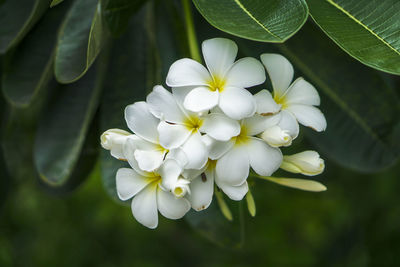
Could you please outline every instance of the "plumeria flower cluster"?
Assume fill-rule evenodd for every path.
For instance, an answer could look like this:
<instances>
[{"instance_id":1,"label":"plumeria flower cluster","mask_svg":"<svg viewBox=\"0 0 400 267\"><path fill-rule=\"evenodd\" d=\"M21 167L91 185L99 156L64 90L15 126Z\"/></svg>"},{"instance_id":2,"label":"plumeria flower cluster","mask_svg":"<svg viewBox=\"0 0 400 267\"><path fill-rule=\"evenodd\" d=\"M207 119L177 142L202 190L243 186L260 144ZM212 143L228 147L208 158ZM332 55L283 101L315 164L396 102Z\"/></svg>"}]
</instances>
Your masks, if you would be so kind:
<instances>
[{"instance_id":1,"label":"plumeria flower cluster","mask_svg":"<svg viewBox=\"0 0 400 267\"><path fill-rule=\"evenodd\" d=\"M202 50L206 67L194 60L186 58L178 60L171 65L166 80L169 90L160 85L156 85L145 101L133 103L125 108L125 120L131 132L118 129L109 129L101 135L101 143L104 148L110 150L112 157L129 162L130 168L120 168L116 174L116 189L121 200L131 200L132 213L138 222L149 228L155 228L158 224L158 212L170 219L178 219L184 216L191 208L197 211L207 209L212 201L214 195L221 191L232 200L240 201L250 192L247 180L251 168L256 175L284 185L320 192L326 188L315 181L309 189L306 180L270 177L279 168L290 172L311 175L320 174L324 169L324 162L316 151L306 151L293 155L283 156L280 147L289 146L299 133L299 123L319 131L325 130L326 124L324 116L317 107L321 103L316 89L302 78L298 78L292 84L293 74L293 67L286 58L277 54L261 54L261 62L255 58L247 57L235 61L238 50L237 45L231 40L220 38L203 41ZM253 95L246 89L264 83L266 79L266 71L272 83L273 93L263 90Z\"/></svg>"}]
</instances>

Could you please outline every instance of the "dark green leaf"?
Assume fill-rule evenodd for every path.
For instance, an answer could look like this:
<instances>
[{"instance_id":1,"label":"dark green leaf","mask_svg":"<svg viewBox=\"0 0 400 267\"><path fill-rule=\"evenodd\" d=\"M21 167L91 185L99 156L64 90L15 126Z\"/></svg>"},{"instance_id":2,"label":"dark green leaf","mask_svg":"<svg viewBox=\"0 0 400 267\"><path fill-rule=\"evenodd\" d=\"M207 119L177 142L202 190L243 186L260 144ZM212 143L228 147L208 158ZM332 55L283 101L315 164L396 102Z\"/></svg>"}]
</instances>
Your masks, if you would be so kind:
<instances>
[{"instance_id":1,"label":"dark green leaf","mask_svg":"<svg viewBox=\"0 0 400 267\"><path fill-rule=\"evenodd\" d=\"M373 1L365 0L308 0L311 15L314 20L328 36L344 50L353 57L365 64L376 69L390 73L396 74L400 74L400 2L396 0Z\"/></svg>"},{"instance_id":2,"label":"dark green leaf","mask_svg":"<svg viewBox=\"0 0 400 267\"><path fill-rule=\"evenodd\" d=\"M390 165L398 159L400 151L399 143L395 140L399 138L399 131L395 132L395 125L399 125L400 103L396 90L382 79L382 73L369 68L354 60L338 48L318 31L317 27L307 23L299 33L283 45L275 45L275 49L287 57L298 71L317 88L321 96L321 104L320 108L326 117L328 125L326 132L318 133L310 129L303 129L311 142L315 144L322 154L350 168L365 172L377 171ZM274 47L266 47L262 49L258 46L254 46L246 52L257 57L262 53L273 52Z\"/></svg>"},{"instance_id":3,"label":"dark green leaf","mask_svg":"<svg viewBox=\"0 0 400 267\"><path fill-rule=\"evenodd\" d=\"M146 93L146 85L148 76L155 76L149 74L146 68L149 50L147 35L143 21L145 18L145 9L143 12L139 13L132 21L128 31L122 38L115 41L113 45L113 56L110 62L106 81L104 87L104 92L100 109L101 122L100 127L102 131L112 128L128 129L124 118L124 107L137 101L145 101ZM101 172L103 183L107 192L115 199L117 199L115 180L115 174L119 168L126 166L126 163L119 161L111 156L109 151L102 150L101 155Z\"/></svg>"},{"instance_id":4,"label":"dark green leaf","mask_svg":"<svg viewBox=\"0 0 400 267\"><path fill-rule=\"evenodd\" d=\"M50 5L50 7L53 7L59 4L65 0L53 0Z\"/></svg>"},{"instance_id":5,"label":"dark green leaf","mask_svg":"<svg viewBox=\"0 0 400 267\"><path fill-rule=\"evenodd\" d=\"M19 1L9 0L0 6L0 54L7 52L10 48L16 45L20 42L48 8L48 0L25 0Z\"/></svg>"},{"instance_id":6,"label":"dark green leaf","mask_svg":"<svg viewBox=\"0 0 400 267\"><path fill-rule=\"evenodd\" d=\"M55 57L55 71L56 79L61 83L70 83L75 81L82 77L90 67L99 53L104 42L104 38L99 3L95 0L77 0L70 9L60 29Z\"/></svg>"},{"instance_id":7,"label":"dark green leaf","mask_svg":"<svg viewBox=\"0 0 400 267\"><path fill-rule=\"evenodd\" d=\"M105 64L101 65L99 64L96 68L92 68L84 78L77 82L69 85L60 85L57 89L54 96L50 101L39 123L38 129L35 140L34 155L35 164L41 178L47 183L54 186L61 186L68 182L77 167L79 157L82 153L82 149L92 120L98 105L104 73Z\"/></svg>"},{"instance_id":8,"label":"dark green leaf","mask_svg":"<svg viewBox=\"0 0 400 267\"><path fill-rule=\"evenodd\" d=\"M18 47L16 52L12 54L8 64L3 74L2 86L3 92L8 102L13 105L19 107L27 107L31 102L46 86L53 74L53 56L56 40L56 33L57 29L60 24L66 10L65 6L52 9L46 13L43 18Z\"/></svg>"},{"instance_id":9,"label":"dark green leaf","mask_svg":"<svg viewBox=\"0 0 400 267\"><path fill-rule=\"evenodd\" d=\"M282 0L254 0L250 1L236 0L192 0L199 11L211 25L221 30L240 37L252 40L267 42L283 42L299 30L306 21L308 14L308 10L307 5L304 0L280 1Z\"/></svg>"},{"instance_id":10,"label":"dark green leaf","mask_svg":"<svg viewBox=\"0 0 400 267\"><path fill-rule=\"evenodd\" d=\"M116 37L121 35L127 28L129 24L129 21L133 14L139 10L139 8L148 0L102 0L102 12L103 18L108 29L112 36Z\"/></svg>"}]
</instances>

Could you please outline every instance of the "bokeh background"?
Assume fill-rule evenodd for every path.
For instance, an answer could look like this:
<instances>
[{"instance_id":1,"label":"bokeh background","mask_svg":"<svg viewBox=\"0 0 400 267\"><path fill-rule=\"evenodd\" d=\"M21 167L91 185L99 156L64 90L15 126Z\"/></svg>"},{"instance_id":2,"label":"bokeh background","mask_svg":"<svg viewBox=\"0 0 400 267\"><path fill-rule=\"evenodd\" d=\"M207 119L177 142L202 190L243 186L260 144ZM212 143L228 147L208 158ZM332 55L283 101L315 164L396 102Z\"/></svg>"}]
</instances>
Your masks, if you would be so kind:
<instances>
[{"instance_id":1,"label":"bokeh background","mask_svg":"<svg viewBox=\"0 0 400 267\"><path fill-rule=\"evenodd\" d=\"M250 217L245 203L228 202L235 218L232 223L224 219L214 204L205 212L187 214L188 219L173 221L161 217L157 230L150 230L134 221L128 202L124 204L115 199L115 171L122 165L99 147L99 134L109 128L126 128L123 119L123 106L144 99L154 84L163 84L169 65L180 57L189 56L180 1L155 1L135 7L128 15L123 13L113 36L108 36L93 66L79 81L67 81L68 85L60 85L60 81L76 74L75 63L65 62L50 52L56 41L59 46L64 39L52 20L60 22L67 11L85 0L70 1L66 0L40 18L19 43L1 55L2 89L0 100L1 128L0 183L0 266L398 266L400 262L400 186L399 143L400 127L399 78L364 66L337 47L310 19L294 37L283 44L268 44L243 40L215 29L194 9L193 13L199 41L219 36L233 39L239 44L239 58L248 55L257 57L264 52L281 52L293 62L297 77L302 75L317 87L321 95L321 109L327 117L328 127L326 132L318 134L303 128L293 147L282 150L288 154L310 149L319 151L326 164L326 172L314 178L329 187L325 193L311 193L288 188L255 178L249 178L257 209L256 217ZM18 7L7 0L0 2L0 25L13 17L7 10ZM47 76L44 69L48 58L61 66ZM69 25L74 29L92 24L77 16ZM103 78L102 91L90 91L95 83L93 77ZM75 59L84 53L74 46L69 55ZM361 124L349 115L343 105L353 110ZM67 148L78 146L78 138L84 138L75 154ZM87 6L96 9L97 0L87 0ZM84 123L74 123L81 120L80 113L91 119ZM364 125L373 132L373 138L363 130ZM271 88L268 80L265 84L254 89ZM276 176L289 176L283 172L278 172ZM44 85L41 77L48 77ZM71 158L80 160L72 164ZM112 2L105 0L105 6Z\"/></svg>"}]
</instances>

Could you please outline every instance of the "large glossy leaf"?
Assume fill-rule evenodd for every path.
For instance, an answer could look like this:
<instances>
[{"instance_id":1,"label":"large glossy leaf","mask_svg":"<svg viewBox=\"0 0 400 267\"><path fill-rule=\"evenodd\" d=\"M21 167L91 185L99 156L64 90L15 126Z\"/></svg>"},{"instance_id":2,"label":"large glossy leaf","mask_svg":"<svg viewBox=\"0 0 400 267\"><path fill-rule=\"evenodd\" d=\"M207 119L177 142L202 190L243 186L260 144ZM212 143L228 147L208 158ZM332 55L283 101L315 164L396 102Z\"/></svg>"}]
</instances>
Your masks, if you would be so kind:
<instances>
[{"instance_id":1,"label":"large glossy leaf","mask_svg":"<svg viewBox=\"0 0 400 267\"><path fill-rule=\"evenodd\" d=\"M129 21L133 14L139 10L139 8L148 0L102 0L102 12L103 18L108 29L111 34L116 37L121 35L127 28L129 24Z\"/></svg>"},{"instance_id":2,"label":"large glossy leaf","mask_svg":"<svg viewBox=\"0 0 400 267\"><path fill-rule=\"evenodd\" d=\"M103 45L104 38L100 8L100 1L98 4L97 0L76 0L73 4L66 17L60 29L57 43L57 47L55 57L55 71L56 79L61 83L70 83L75 81L82 77L90 67L98 55Z\"/></svg>"},{"instance_id":3,"label":"large glossy leaf","mask_svg":"<svg viewBox=\"0 0 400 267\"><path fill-rule=\"evenodd\" d=\"M52 0L51 5L50 3L50 7L53 7L59 4L65 0Z\"/></svg>"},{"instance_id":4,"label":"large glossy leaf","mask_svg":"<svg viewBox=\"0 0 400 267\"><path fill-rule=\"evenodd\" d=\"M315 86L320 93L322 99L320 108L326 117L328 125L326 132L318 133L310 129L303 128L311 142L315 144L323 155L345 166L364 172L372 172L377 171L390 165L398 159L400 152L399 143L395 140L399 138L400 131L396 130L395 126L399 124L400 101L395 89L382 78L382 73L369 68L355 61L331 42L312 24L306 24L300 32L285 44L262 48L255 46L248 50L248 54L258 56L262 53L275 51L284 54L291 62L297 71Z\"/></svg>"},{"instance_id":5,"label":"large glossy leaf","mask_svg":"<svg viewBox=\"0 0 400 267\"><path fill-rule=\"evenodd\" d=\"M0 7L0 54L4 53L12 47L19 43L39 19L48 8L49 0L28 0L16 1L10 0L12 1L5 1Z\"/></svg>"},{"instance_id":6,"label":"large glossy leaf","mask_svg":"<svg viewBox=\"0 0 400 267\"><path fill-rule=\"evenodd\" d=\"M306 20L308 15L308 9L304 0L281 1L282 0L253 0L249 1L239 0L192 0L199 11L206 19L210 24L219 29L234 35L252 40L267 42L283 42L299 30Z\"/></svg>"},{"instance_id":7,"label":"large glossy leaf","mask_svg":"<svg viewBox=\"0 0 400 267\"><path fill-rule=\"evenodd\" d=\"M66 6L55 8L46 13L43 18L18 47L17 51L12 54L3 74L2 85L3 92L8 102L13 105L19 107L27 107L35 97L40 94L40 90L44 90L48 82L53 76L53 56L56 40L56 33L66 10Z\"/></svg>"},{"instance_id":8,"label":"large glossy leaf","mask_svg":"<svg viewBox=\"0 0 400 267\"><path fill-rule=\"evenodd\" d=\"M142 10L132 21L127 33L120 39L113 42L113 55L110 62L107 74L107 79L104 86L104 91L100 108L100 128L102 132L111 128L118 128L128 130L124 117L124 107L137 101L145 101L146 92L152 88L146 88L148 75L148 70L146 65L149 52L146 48L151 48L148 44L146 31L143 23L145 10ZM126 165L126 163L113 158L108 151L102 149L101 156L101 173L104 186L106 190L114 199L118 198L116 192L115 179L115 175L118 169Z\"/></svg>"},{"instance_id":9,"label":"large glossy leaf","mask_svg":"<svg viewBox=\"0 0 400 267\"><path fill-rule=\"evenodd\" d=\"M35 139L34 156L35 164L42 180L51 185L56 186L61 186L68 182L78 164L79 157L82 153L82 149L92 120L98 105L104 72L103 64L97 68L92 68L84 78L77 82L69 85L59 85L44 112L39 124Z\"/></svg>"},{"instance_id":10,"label":"large glossy leaf","mask_svg":"<svg viewBox=\"0 0 400 267\"><path fill-rule=\"evenodd\" d=\"M371 1L367 0L308 0L311 15L314 20L328 36L344 50L356 59L369 66L389 73L400 74L400 2L395 0Z\"/></svg>"}]
</instances>

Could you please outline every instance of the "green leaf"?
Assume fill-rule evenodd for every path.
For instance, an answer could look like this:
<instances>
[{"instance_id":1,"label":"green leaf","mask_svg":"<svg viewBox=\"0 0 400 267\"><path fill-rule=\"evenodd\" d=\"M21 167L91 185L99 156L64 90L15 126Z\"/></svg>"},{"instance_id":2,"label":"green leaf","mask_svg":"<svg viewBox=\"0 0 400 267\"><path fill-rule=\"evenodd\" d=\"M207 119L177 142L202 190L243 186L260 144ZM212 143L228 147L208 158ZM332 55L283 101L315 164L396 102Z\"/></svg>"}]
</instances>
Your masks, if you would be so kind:
<instances>
[{"instance_id":1,"label":"green leaf","mask_svg":"<svg viewBox=\"0 0 400 267\"><path fill-rule=\"evenodd\" d=\"M50 5L50 7L54 7L64 1L65 0L53 0Z\"/></svg>"},{"instance_id":2,"label":"green leaf","mask_svg":"<svg viewBox=\"0 0 400 267\"><path fill-rule=\"evenodd\" d=\"M317 146L317 150L325 157L332 159L344 166L363 172L375 172L389 166L398 160L400 152L400 144L396 139L400 138L400 131L395 131L395 126L399 125L400 103L396 90L381 77L393 78L392 77L367 67L354 60L326 38L313 24L307 23L298 34L284 44L263 47L251 45L242 47L250 55L258 57L262 53L278 52L286 56L294 66L295 70L299 72L296 77L303 75L307 81L314 85L321 95L321 104L320 108L327 120L327 128L325 132L318 133L308 128L302 127L301 131L306 133L308 140Z\"/></svg>"},{"instance_id":3,"label":"green leaf","mask_svg":"<svg viewBox=\"0 0 400 267\"><path fill-rule=\"evenodd\" d=\"M35 24L40 18L48 8L48 0L23 0L19 1L9 0L0 6L0 54L7 52L10 48L18 44Z\"/></svg>"},{"instance_id":4,"label":"green leaf","mask_svg":"<svg viewBox=\"0 0 400 267\"><path fill-rule=\"evenodd\" d=\"M140 8L147 0L102 0L102 15L108 30L112 36L117 37L124 33L127 28L129 24L129 21L133 14L137 12Z\"/></svg>"},{"instance_id":5,"label":"green leaf","mask_svg":"<svg viewBox=\"0 0 400 267\"><path fill-rule=\"evenodd\" d=\"M146 89L151 90L155 84L153 80L151 87L147 87L148 79L154 77L151 70L147 69L149 56L153 51L148 43L148 37L144 23L146 10L143 10L133 18L127 32L122 38L115 40L112 46L112 55L107 73L107 79L104 85L104 91L100 107L100 129L103 132L111 128L118 128L128 130L124 117L124 110L126 106L137 101L145 101L146 93ZM113 199L119 200L116 192L115 177L116 173L119 168L128 166L126 162L119 161L111 156L109 151L103 149L101 152L101 173L103 184L106 190Z\"/></svg>"},{"instance_id":6,"label":"green leaf","mask_svg":"<svg viewBox=\"0 0 400 267\"><path fill-rule=\"evenodd\" d=\"M356 59L370 67L393 74L400 74L400 2L396 0L373 1L365 0L308 0L311 15L314 20L329 37L346 52Z\"/></svg>"},{"instance_id":7,"label":"green leaf","mask_svg":"<svg viewBox=\"0 0 400 267\"><path fill-rule=\"evenodd\" d=\"M47 89L47 84L53 76L53 57L56 40L55 32L60 24L66 10L65 7L53 9L46 13L43 18L18 47L16 52L11 54L9 63L3 73L2 86L3 92L6 99L9 103L17 107L26 107L31 103L34 98L40 94L40 90Z\"/></svg>"},{"instance_id":8,"label":"green leaf","mask_svg":"<svg viewBox=\"0 0 400 267\"><path fill-rule=\"evenodd\" d=\"M55 75L57 80L61 83L70 83L75 81L82 77L90 67L99 53L104 43L104 36L102 28L102 23L100 11L100 1L97 5L97 0L77 0L73 4L66 17L60 29L55 57Z\"/></svg>"},{"instance_id":9,"label":"green leaf","mask_svg":"<svg viewBox=\"0 0 400 267\"><path fill-rule=\"evenodd\" d=\"M102 78L104 75L104 65L99 64L98 69L92 68L84 78L77 82L69 85L59 85L44 112L39 124L35 139L34 156L35 164L42 180L48 184L56 187L66 184L74 172L78 165L78 161L80 157L90 125L98 105L102 84Z\"/></svg>"},{"instance_id":10,"label":"green leaf","mask_svg":"<svg viewBox=\"0 0 400 267\"><path fill-rule=\"evenodd\" d=\"M211 25L221 30L240 37L252 40L267 42L283 42L297 32L306 21L308 14L308 10L307 5L304 0L283 1L279 0L255 0L251 1L237 0L192 0L199 11Z\"/></svg>"}]
</instances>

